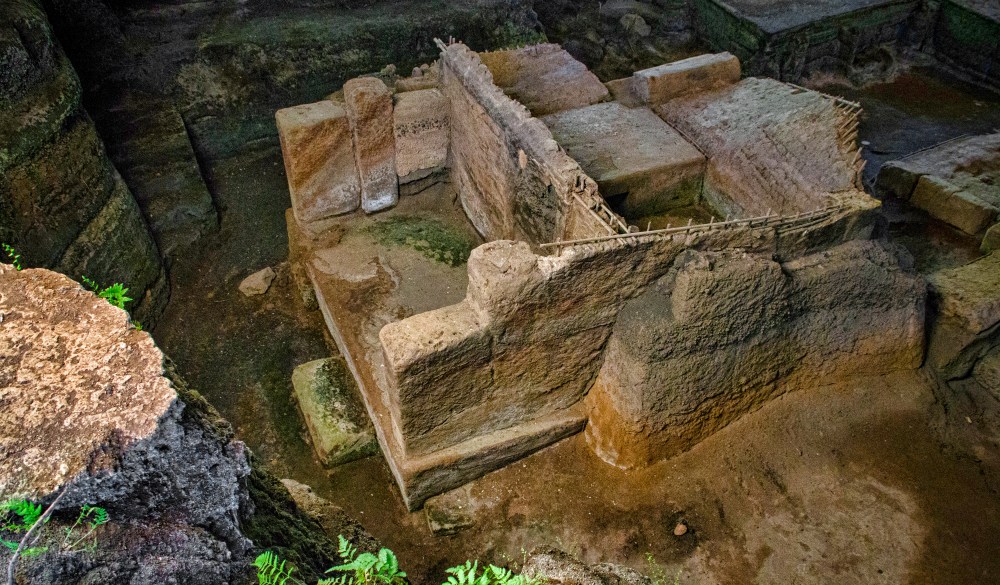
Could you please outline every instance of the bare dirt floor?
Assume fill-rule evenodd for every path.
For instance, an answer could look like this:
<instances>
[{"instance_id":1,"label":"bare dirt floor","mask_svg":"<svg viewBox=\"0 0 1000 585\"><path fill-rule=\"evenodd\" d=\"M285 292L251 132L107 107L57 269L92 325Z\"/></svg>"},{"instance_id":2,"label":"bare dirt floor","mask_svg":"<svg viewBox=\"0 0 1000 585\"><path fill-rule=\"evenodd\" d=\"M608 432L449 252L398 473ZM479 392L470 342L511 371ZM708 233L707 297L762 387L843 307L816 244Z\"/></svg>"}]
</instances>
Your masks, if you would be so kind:
<instances>
[{"instance_id":1,"label":"bare dirt floor","mask_svg":"<svg viewBox=\"0 0 1000 585\"><path fill-rule=\"evenodd\" d=\"M230 159L209 162L210 186L221 210L222 230L176 261L171 270L173 292L166 316L152 333L191 384L203 392L273 473L304 482L360 520L383 544L395 550L416 585L441 583L444 569L472 557L517 566L525 552L540 546L556 546L592 562L605 561L632 565L664 583L699 584L1000 583L1000 404L992 391L967 383L940 389L919 371L842 383L789 394L748 415L685 454L638 472L613 469L593 456L579 435L482 479L463 492L474 526L453 536L433 537L422 512L407 513L383 459L370 458L327 472L315 461L290 390L293 367L331 353L319 312L305 309L283 262L288 254L283 212L289 205L280 153L274 146L249 149ZM950 115L983 99L973 91L947 94L961 104L911 105L892 90L874 87L844 96L861 100L869 114L861 126L863 141L889 131L898 150L920 138L929 145L969 131L989 132L1000 108L984 106L976 121ZM267 294L246 299L236 288L243 277L266 266L278 266L279 277ZM925 220L890 224L890 235L922 242L922 234L939 229ZM960 262L961 249L929 264ZM683 537L673 535L677 523L689 526ZM938 83L918 73L917 85Z\"/></svg>"}]
</instances>

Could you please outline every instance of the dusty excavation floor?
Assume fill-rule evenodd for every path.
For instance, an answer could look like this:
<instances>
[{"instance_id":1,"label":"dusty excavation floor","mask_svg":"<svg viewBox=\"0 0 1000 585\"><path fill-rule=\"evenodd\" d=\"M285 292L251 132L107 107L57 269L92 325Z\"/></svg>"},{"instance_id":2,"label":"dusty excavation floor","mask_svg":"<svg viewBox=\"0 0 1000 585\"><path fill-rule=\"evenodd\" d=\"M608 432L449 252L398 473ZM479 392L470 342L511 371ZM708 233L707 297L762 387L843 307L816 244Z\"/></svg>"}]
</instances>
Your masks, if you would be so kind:
<instances>
[{"instance_id":1,"label":"dusty excavation floor","mask_svg":"<svg viewBox=\"0 0 1000 585\"><path fill-rule=\"evenodd\" d=\"M1000 477L997 400L982 389L958 388L941 393L917 372L790 394L739 421L683 455L641 472L622 472L595 459L579 435L487 477L465 493L475 525L455 536L433 537L422 512L407 513L384 461L376 457L349 464L327 475L313 457L291 395L290 373L296 365L330 354L320 313L305 309L285 269L267 295L245 299L236 288L241 278L267 265L278 266L287 255L284 213L289 197L277 148L244 152L229 160L210 162L212 189L222 209L222 232L173 266L174 292L167 315L153 334L186 375L234 424L239 434L278 475L302 480L358 518L382 542L396 551L415 584L436 584L442 569L470 557L516 564L525 550L544 545L558 546L587 560L622 562L679 583L1000 583ZM834 92L862 102L867 112L860 138L871 142L869 165L951 137L1000 127L1000 98L962 89L945 91L938 80L917 72L894 83L853 92L839 88ZM889 206L891 233L917 253L924 268L959 263L973 252L966 241L918 214ZM672 535L680 520L690 527L685 536Z\"/></svg>"}]
</instances>

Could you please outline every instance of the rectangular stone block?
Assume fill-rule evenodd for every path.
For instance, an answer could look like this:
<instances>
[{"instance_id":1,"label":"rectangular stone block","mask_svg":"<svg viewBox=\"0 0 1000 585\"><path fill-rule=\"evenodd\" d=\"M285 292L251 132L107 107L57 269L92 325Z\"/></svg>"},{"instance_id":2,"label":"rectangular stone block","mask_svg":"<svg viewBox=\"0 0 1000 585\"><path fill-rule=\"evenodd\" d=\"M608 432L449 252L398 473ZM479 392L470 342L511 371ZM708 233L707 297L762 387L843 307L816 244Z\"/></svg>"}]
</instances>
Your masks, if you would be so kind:
<instances>
[{"instance_id":1,"label":"rectangular stone block","mask_svg":"<svg viewBox=\"0 0 1000 585\"><path fill-rule=\"evenodd\" d=\"M443 167L446 163L450 138L450 119L449 102L438 89L427 89L397 94L393 117L396 155L396 172L402 185L427 176Z\"/></svg>"},{"instance_id":2,"label":"rectangular stone block","mask_svg":"<svg viewBox=\"0 0 1000 585\"><path fill-rule=\"evenodd\" d=\"M398 200L398 185L395 156L396 149L393 128L393 105L391 93L382 80L370 77L349 80L344 87L344 94L354 142L354 152L361 185L361 207L367 214L394 207Z\"/></svg>"},{"instance_id":3,"label":"rectangular stone block","mask_svg":"<svg viewBox=\"0 0 1000 585\"><path fill-rule=\"evenodd\" d=\"M377 454L379 449L372 424L357 396L353 378L343 359L327 358L306 363L295 368L292 375L293 390L319 460L326 467L333 467Z\"/></svg>"},{"instance_id":4,"label":"rectangular stone block","mask_svg":"<svg viewBox=\"0 0 1000 585\"><path fill-rule=\"evenodd\" d=\"M544 121L557 141L599 185L601 194L607 197L626 195L620 210L628 218L657 214L675 208L695 203L700 193L706 162L705 156L675 130L647 108L627 108L615 101L591 106L544 117Z\"/></svg>"},{"instance_id":5,"label":"rectangular stone block","mask_svg":"<svg viewBox=\"0 0 1000 585\"><path fill-rule=\"evenodd\" d=\"M360 184L355 164L350 124L344 108L328 100L279 110L276 114L276 119L294 215L298 223L307 224L332 216L353 211L360 205Z\"/></svg>"},{"instance_id":6,"label":"rectangular stone block","mask_svg":"<svg viewBox=\"0 0 1000 585\"><path fill-rule=\"evenodd\" d=\"M913 205L928 212L931 216L941 220L967 233L974 235L983 231L997 219L998 209L943 179L934 176L926 175L920 178L910 200Z\"/></svg>"},{"instance_id":7,"label":"rectangular stone block","mask_svg":"<svg viewBox=\"0 0 1000 585\"><path fill-rule=\"evenodd\" d=\"M644 103L651 105L657 105L679 96L707 91L736 83L740 80L741 70L739 59L727 52L714 54L706 54L662 65L633 73L633 94Z\"/></svg>"}]
</instances>

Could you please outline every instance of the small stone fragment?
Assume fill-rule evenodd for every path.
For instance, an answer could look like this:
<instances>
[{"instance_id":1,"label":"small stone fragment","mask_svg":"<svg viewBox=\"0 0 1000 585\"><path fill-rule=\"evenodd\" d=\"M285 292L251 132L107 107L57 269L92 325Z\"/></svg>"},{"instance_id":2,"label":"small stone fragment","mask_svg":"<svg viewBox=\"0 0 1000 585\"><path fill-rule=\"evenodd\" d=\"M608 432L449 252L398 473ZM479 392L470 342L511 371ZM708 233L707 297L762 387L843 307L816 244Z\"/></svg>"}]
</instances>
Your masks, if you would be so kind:
<instances>
[{"instance_id":1,"label":"small stone fragment","mask_svg":"<svg viewBox=\"0 0 1000 585\"><path fill-rule=\"evenodd\" d=\"M432 533L438 536L453 535L474 525L473 513L476 507L472 499L469 484L454 490L429 499L424 506L425 516Z\"/></svg>"},{"instance_id":2,"label":"small stone fragment","mask_svg":"<svg viewBox=\"0 0 1000 585\"><path fill-rule=\"evenodd\" d=\"M352 376L343 360L334 358L313 361L297 367L292 374L293 389L317 455L324 466L333 467L379 453L379 447L369 418L357 395Z\"/></svg>"},{"instance_id":3,"label":"small stone fragment","mask_svg":"<svg viewBox=\"0 0 1000 585\"><path fill-rule=\"evenodd\" d=\"M271 267L267 267L245 278L239 285L239 290L246 296L256 296L265 294L270 287L276 276L276 274Z\"/></svg>"},{"instance_id":4,"label":"small stone fragment","mask_svg":"<svg viewBox=\"0 0 1000 585\"><path fill-rule=\"evenodd\" d=\"M988 254L1000 249L1000 223L997 223L988 229L981 243L981 250L984 254Z\"/></svg>"},{"instance_id":5,"label":"small stone fragment","mask_svg":"<svg viewBox=\"0 0 1000 585\"><path fill-rule=\"evenodd\" d=\"M684 536L688 531L688 527L686 523L681 522L676 525L674 529L673 534L678 537Z\"/></svg>"}]
</instances>

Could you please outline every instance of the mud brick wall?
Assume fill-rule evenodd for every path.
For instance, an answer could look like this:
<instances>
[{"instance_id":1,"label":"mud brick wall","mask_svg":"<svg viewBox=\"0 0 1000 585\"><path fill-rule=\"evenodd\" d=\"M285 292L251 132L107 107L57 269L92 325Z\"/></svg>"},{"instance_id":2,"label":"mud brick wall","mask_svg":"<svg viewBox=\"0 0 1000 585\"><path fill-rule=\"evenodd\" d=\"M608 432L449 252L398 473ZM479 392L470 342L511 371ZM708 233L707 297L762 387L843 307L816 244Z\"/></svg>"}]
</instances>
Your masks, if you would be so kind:
<instances>
[{"instance_id":1,"label":"mud brick wall","mask_svg":"<svg viewBox=\"0 0 1000 585\"><path fill-rule=\"evenodd\" d=\"M794 258L850 240L870 237L870 210L849 208L806 230L760 227L705 231L668 237L647 237L568 247L560 256L536 256L524 242L495 241L475 249L468 264L470 282L465 302L389 324L379 332L385 358L391 411L398 436L408 455L418 456L447 448L471 438L523 424L566 410L580 401L596 379L608 340L622 307L669 272L677 256L687 249L709 250L739 248L766 258L779 257Z\"/></svg>"},{"instance_id":2,"label":"mud brick wall","mask_svg":"<svg viewBox=\"0 0 1000 585\"><path fill-rule=\"evenodd\" d=\"M463 45L455 44L443 51L441 60L442 76L440 89L451 104L452 144L450 165L453 179L457 184L463 206L478 231L488 240L509 239L538 244L566 238L567 218L574 193L587 200L597 196L597 186L572 159L562 152L543 123L533 117L522 105L506 96L493 82L492 76L479 57ZM600 224L578 220L568 223L574 238L608 233Z\"/></svg>"}]
</instances>

